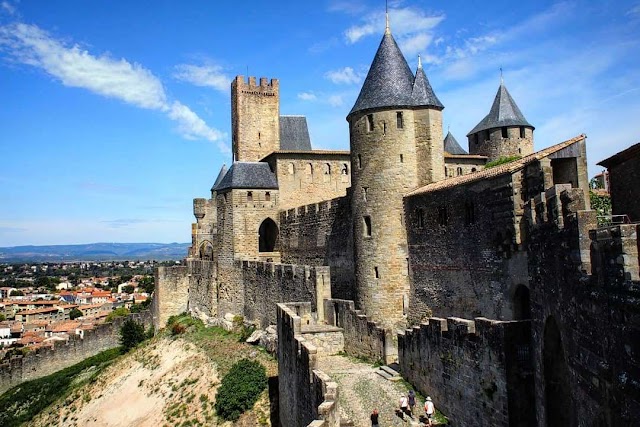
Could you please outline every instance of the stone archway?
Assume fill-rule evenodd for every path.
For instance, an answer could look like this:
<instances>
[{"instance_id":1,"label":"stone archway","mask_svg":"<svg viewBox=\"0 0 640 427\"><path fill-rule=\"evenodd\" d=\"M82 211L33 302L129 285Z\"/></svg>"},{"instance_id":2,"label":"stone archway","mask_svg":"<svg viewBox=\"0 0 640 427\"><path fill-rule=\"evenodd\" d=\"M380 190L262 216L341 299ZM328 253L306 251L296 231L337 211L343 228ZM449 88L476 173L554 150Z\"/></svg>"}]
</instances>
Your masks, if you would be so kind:
<instances>
[{"instance_id":1,"label":"stone archway","mask_svg":"<svg viewBox=\"0 0 640 427\"><path fill-rule=\"evenodd\" d=\"M275 222L270 218L266 218L261 224L259 228L259 252L274 252L275 250L279 232L278 228Z\"/></svg>"},{"instance_id":2,"label":"stone archway","mask_svg":"<svg viewBox=\"0 0 640 427\"><path fill-rule=\"evenodd\" d=\"M213 247L211 243L207 241L205 241L200 245L199 254L200 259L205 260L213 260Z\"/></svg>"},{"instance_id":3,"label":"stone archway","mask_svg":"<svg viewBox=\"0 0 640 427\"><path fill-rule=\"evenodd\" d=\"M531 314L530 295L529 288L526 286L521 284L516 287L514 294L513 301L513 316L514 320L524 320L531 319Z\"/></svg>"},{"instance_id":4,"label":"stone archway","mask_svg":"<svg viewBox=\"0 0 640 427\"><path fill-rule=\"evenodd\" d=\"M569 379L569 373L559 328L554 317L550 316L545 322L543 348L543 364L544 374L546 425L549 427L572 425L571 420L572 409Z\"/></svg>"}]
</instances>

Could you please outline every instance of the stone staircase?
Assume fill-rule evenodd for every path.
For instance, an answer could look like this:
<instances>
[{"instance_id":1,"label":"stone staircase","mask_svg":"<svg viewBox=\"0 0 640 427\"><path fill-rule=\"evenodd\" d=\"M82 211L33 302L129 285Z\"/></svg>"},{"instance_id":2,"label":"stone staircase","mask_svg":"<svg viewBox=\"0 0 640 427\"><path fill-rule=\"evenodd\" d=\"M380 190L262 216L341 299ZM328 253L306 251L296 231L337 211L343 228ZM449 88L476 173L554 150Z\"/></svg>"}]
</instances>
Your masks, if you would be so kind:
<instances>
[{"instance_id":1,"label":"stone staircase","mask_svg":"<svg viewBox=\"0 0 640 427\"><path fill-rule=\"evenodd\" d=\"M398 381L402 379L402 378L397 370L397 365L393 364L391 365L384 365L379 367L375 372L382 377L390 381Z\"/></svg>"}]
</instances>

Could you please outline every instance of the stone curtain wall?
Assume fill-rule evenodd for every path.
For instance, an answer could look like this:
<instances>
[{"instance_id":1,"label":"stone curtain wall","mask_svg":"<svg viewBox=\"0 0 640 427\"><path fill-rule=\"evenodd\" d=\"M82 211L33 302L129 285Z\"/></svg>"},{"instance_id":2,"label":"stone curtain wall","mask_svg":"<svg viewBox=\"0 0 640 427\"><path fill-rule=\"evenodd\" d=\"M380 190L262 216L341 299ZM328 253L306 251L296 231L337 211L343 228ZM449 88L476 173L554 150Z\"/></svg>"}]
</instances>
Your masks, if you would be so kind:
<instances>
[{"instance_id":1,"label":"stone curtain wall","mask_svg":"<svg viewBox=\"0 0 640 427\"><path fill-rule=\"evenodd\" d=\"M386 363L392 363L397 356L397 350L393 342L393 337L386 331L370 319L360 311L355 309L355 305L353 301L334 299L325 300L325 317L328 324L336 326L343 329L344 337L344 351L351 356L364 358L374 362L383 361Z\"/></svg>"},{"instance_id":2,"label":"stone curtain wall","mask_svg":"<svg viewBox=\"0 0 640 427\"><path fill-rule=\"evenodd\" d=\"M454 420L457 425L492 426L533 425L532 401L533 387L531 375L527 378L524 374L532 371L525 358L529 351L529 321L505 322L477 318L473 321L451 317L445 320L441 318L430 318L427 323L423 323L398 335L399 358L402 375L422 393L433 397L435 405ZM517 353L524 355L523 361L518 364Z\"/></svg>"},{"instance_id":3,"label":"stone curtain wall","mask_svg":"<svg viewBox=\"0 0 640 427\"><path fill-rule=\"evenodd\" d=\"M509 173L495 178L405 198L405 211L409 250L411 285L408 316L409 322L415 324L430 316L483 316L498 319L512 319L512 311L509 294L511 288L528 281L526 256L518 250L514 215L514 179Z\"/></svg>"},{"instance_id":4,"label":"stone curtain wall","mask_svg":"<svg viewBox=\"0 0 640 427\"><path fill-rule=\"evenodd\" d=\"M302 337L302 319L310 319L311 303L293 303L289 304L277 304L278 361L279 381L279 416L282 426L302 426L311 425L317 427L339 427L338 396L337 384L321 371L316 369L317 363L318 351L316 347Z\"/></svg>"},{"instance_id":5,"label":"stone curtain wall","mask_svg":"<svg viewBox=\"0 0 640 427\"><path fill-rule=\"evenodd\" d=\"M640 155L636 154L635 156L609 168L612 202L612 213L616 215L623 214L628 215L631 221L640 222L640 201L637 195L638 188L640 188Z\"/></svg>"},{"instance_id":6,"label":"stone curtain wall","mask_svg":"<svg viewBox=\"0 0 640 427\"><path fill-rule=\"evenodd\" d=\"M345 197L339 198L320 203L303 206L280 213L280 249L283 262L314 266L331 266L332 295L339 298L354 299L353 290L354 273L351 205L350 193Z\"/></svg>"},{"instance_id":7,"label":"stone curtain wall","mask_svg":"<svg viewBox=\"0 0 640 427\"><path fill-rule=\"evenodd\" d=\"M276 303L292 301L310 301L312 310L317 312L319 318L324 318L324 308L321 300L331 297L331 283L329 267L316 267L249 261L237 261L234 266L242 273L238 275L244 287L244 308L243 313L245 318L254 321L258 321L263 327L276 322Z\"/></svg>"},{"instance_id":8,"label":"stone curtain wall","mask_svg":"<svg viewBox=\"0 0 640 427\"><path fill-rule=\"evenodd\" d=\"M547 384L544 367L545 350L545 326L554 321L559 330L562 355L568 368L567 385L568 404L563 408L569 425L576 425L584 419L598 426L635 426L640 418L640 311L640 283L638 275L638 225L627 225L604 228L589 232L596 227L596 214L592 211L584 211L584 196L571 191L549 192L531 201L528 207L530 235L529 254L531 285L532 331L535 361L536 409L538 425L547 425Z\"/></svg>"},{"instance_id":9,"label":"stone curtain wall","mask_svg":"<svg viewBox=\"0 0 640 427\"><path fill-rule=\"evenodd\" d=\"M120 345L120 328L126 319L130 318L142 324L147 328L152 326L152 317L149 311L132 314L125 318L117 318L112 322L99 325L94 329L84 331L84 339L77 335L71 335L68 342L56 342L53 349L46 347L30 353L23 357L14 357L7 363L0 364L0 395L10 388L23 382L40 378L80 362L103 351Z\"/></svg>"},{"instance_id":10,"label":"stone curtain wall","mask_svg":"<svg viewBox=\"0 0 640 427\"><path fill-rule=\"evenodd\" d=\"M218 313L218 306L217 301L219 292L216 280L217 271L215 262L211 261L207 261L187 259L187 268L189 272L188 283L189 281L188 296L188 308L192 310L196 309L201 313L209 317L216 317Z\"/></svg>"},{"instance_id":11,"label":"stone curtain wall","mask_svg":"<svg viewBox=\"0 0 640 427\"><path fill-rule=\"evenodd\" d=\"M155 290L152 305L153 321L155 329L159 329L164 327L169 317L173 315L177 315L188 310L189 290L189 270L187 266L176 266L174 267L158 267L155 271Z\"/></svg>"}]
</instances>

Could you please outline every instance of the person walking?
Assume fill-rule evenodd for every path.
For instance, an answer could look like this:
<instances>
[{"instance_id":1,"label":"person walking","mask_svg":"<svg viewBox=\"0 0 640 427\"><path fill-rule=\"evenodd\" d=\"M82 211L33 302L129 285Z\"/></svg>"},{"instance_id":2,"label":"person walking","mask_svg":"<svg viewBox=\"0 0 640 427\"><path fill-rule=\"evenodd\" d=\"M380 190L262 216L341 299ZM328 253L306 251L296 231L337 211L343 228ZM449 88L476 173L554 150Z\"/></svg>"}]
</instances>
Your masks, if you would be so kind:
<instances>
[{"instance_id":1,"label":"person walking","mask_svg":"<svg viewBox=\"0 0 640 427\"><path fill-rule=\"evenodd\" d=\"M379 417L378 410L376 409L374 409L370 417L371 423L371 427L379 427L379 423L378 419Z\"/></svg>"},{"instance_id":2,"label":"person walking","mask_svg":"<svg viewBox=\"0 0 640 427\"><path fill-rule=\"evenodd\" d=\"M402 412L402 413L407 415L411 418L411 409L410 409L407 396L403 394L400 399L399 405Z\"/></svg>"},{"instance_id":3,"label":"person walking","mask_svg":"<svg viewBox=\"0 0 640 427\"><path fill-rule=\"evenodd\" d=\"M434 405L430 396L429 395L426 399L424 406L425 414L427 418L428 422L428 425L431 427L432 425L434 415L435 411Z\"/></svg>"},{"instance_id":4,"label":"person walking","mask_svg":"<svg viewBox=\"0 0 640 427\"><path fill-rule=\"evenodd\" d=\"M416 400L416 395L414 391L413 390L409 390L408 395L408 403L412 416L415 412Z\"/></svg>"}]
</instances>

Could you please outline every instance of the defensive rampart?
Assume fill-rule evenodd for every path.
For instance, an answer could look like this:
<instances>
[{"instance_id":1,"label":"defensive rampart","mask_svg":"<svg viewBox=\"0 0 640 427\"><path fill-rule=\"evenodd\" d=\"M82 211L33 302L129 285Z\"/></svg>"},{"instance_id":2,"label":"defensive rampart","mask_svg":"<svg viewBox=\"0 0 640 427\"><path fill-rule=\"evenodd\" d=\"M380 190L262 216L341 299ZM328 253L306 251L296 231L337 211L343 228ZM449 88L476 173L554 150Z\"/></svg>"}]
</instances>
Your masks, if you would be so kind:
<instances>
[{"instance_id":1,"label":"defensive rampart","mask_svg":"<svg viewBox=\"0 0 640 427\"><path fill-rule=\"evenodd\" d=\"M529 321L494 321L483 318L468 320L451 317L447 319L431 318L427 321L398 335L399 358L402 375L423 394L433 396L436 404L444 413L452 415L457 425L493 426L534 425L532 368L530 362Z\"/></svg>"},{"instance_id":2,"label":"defensive rampart","mask_svg":"<svg viewBox=\"0 0 640 427\"><path fill-rule=\"evenodd\" d=\"M303 325L313 324L310 303L277 304L278 359L279 367L279 412L280 420L283 426L339 427L338 396L338 386L328 375L317 369L317 356L324 351L321 347L316 347L305 337L309 331L303 335Z\"/></svg>"},{"instance_id":3,"label":"defensive rampart","mask_svg":"<svg viewBox=\"0 0 640 427\"><path fill-rule=\"evenodd\" d=\"M110 348L114 348L120 345L119 331L125 320L130 318L142 324L147 328L152 325L152 318L149 311L139 312L124 318L117 318L112 322L99 325L94 329L84 331L84 338L74 334L70 336L68 341L55 342L54 348L44 347L20 357L14 357L0 365L0 394L23 382L43 377L70 366Z\"/></svg>"},{"instance_id":4,"label":"defensive rampart","mask_svg":"<svg viewBox=\"0 0 640 427\"><path fill-rule=\"evenodd\" d=\"M332 295L346 299L353 299L353 279L354 275L351 203L351 193L347 192L347 196L319 203L299 207L280 213L280 249L283 262L314 266L331 266Z\"/></svg>"}]
</instances>

